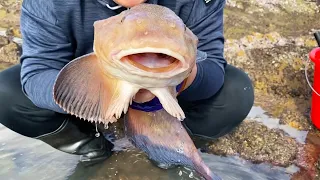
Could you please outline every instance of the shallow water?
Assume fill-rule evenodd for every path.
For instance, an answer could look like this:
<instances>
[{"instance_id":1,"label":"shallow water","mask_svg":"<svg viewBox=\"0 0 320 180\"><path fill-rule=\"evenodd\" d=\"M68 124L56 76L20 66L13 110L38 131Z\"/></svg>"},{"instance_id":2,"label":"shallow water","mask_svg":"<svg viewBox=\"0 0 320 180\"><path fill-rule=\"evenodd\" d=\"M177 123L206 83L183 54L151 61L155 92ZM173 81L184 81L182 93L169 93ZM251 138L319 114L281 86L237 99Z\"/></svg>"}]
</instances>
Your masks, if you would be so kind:
<instances>
[{"instance_id":1,"label":"shallow water","mask_svg":"<svg viewBox=\"0 0 320 180\"><path fill-rule=\"evenodd\" d=\"M261 123L271 129L280 129L287 133L289 136L295 138L298 143L304 144L308 133L308 131L300 131L294 128L287 125L283 125L278 122L281 120L277 119L271 118L265 114L266 110L265 112L261 107L253 107L247 117L249 121L250 120L253 120Z\"/></svg>"},{"instance_id":2,"label":"shallow water","mask_svg":"<svg viewBox=\"0 0 320 180\"><path fill-rule=\"evenodd\" d=\"M161 180L173 179L177 180L200 179L193 171L187 168L180 167L169 170L162 170L152 165L144 154L134 149L130 148L126 151L116 152L111 158L100 164L90 167L85 167L78 163L79 156L70 155L56 150L45 144L40 141L22 136L0 125L0 179L11 180L60 180L69 179L73 180L90 179L119 179L124 180L128 179L133 180L137 179L142 180L154 179ZM295 167L282 168L268 165L269 164L254 164L237 157L223 157L202 153L201 154L206 164L217 174L225 180L290 180L290 175L299 170ZM263 113L260 109L253 108L253 112L249 115L254 118L262 116L266 122L267 117L260 114ZM124 141L117 141L116 147L127 146L127 142L124 138ZM304 137L299 136L301 141Z\"/></svg>"}]
</instances>

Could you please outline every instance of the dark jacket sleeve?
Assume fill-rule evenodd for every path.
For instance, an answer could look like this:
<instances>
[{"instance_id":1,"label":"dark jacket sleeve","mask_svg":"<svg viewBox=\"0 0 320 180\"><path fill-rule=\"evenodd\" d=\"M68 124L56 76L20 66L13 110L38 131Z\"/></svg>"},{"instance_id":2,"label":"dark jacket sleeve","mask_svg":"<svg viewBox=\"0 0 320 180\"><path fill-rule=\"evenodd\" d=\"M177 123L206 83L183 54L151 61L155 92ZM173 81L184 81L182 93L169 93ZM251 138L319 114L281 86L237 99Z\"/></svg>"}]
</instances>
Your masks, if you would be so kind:
<instances>
[{"instance_id":1,"label":"dark jacket sleeve","mask_svg":"<svg viewBox=\"0 0 320 180\"><path fill-rule=\"evenodd\" d=\"M180 94L179 98L184 100L191 101L199 100L208 98L212 96L217 93L222 86L224 82L224 69L227 63L224 57L224 47L223 24L223 12L225 4L225 0L213 0L206 6L203 0L196 0L189 19L186 24L190 29L199 39L198 51L197 58L197 69L198 69L196 77L193 83L185 90Z\"/></svg>"},{"instance_id":2,"label":"dark jacket sleeve","mask_svg":"<svg viewBox=\"0 0 320 180\"><path fill-rule=\"evenodd\" d=\"M53 101L53 88L54 82L59 72L65 64L66 64L72 59L73 53L71 44L62 29L55 25L56 21L53 9L53 5L50 4L51 1L46 2L39 0L24 0L21 10L21 24L20 24L23 41L21 60L21 78L22 90L33 103L38 107L51 110L62 113L66 113Z\"/></svg>"}]
</instances>

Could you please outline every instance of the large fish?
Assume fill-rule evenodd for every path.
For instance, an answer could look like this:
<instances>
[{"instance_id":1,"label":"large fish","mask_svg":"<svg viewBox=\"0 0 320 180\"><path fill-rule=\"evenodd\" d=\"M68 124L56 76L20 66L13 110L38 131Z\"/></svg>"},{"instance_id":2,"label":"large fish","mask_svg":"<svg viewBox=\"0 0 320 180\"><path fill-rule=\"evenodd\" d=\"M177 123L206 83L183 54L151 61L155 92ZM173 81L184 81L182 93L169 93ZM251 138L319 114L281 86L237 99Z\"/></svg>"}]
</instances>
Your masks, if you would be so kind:
<instances>
[{"instance_id":1,"label":"large fish","mask_svg":"<svg viewBox=\"0 0 320 180\"><path fill-rule=\"evenodd\" d=\"M184 83L195 64L198 40L192 32L174 12L168 8L157 5L145 4L140 4L112 17L94 22L94 39L93 52L75 59L69 63L60 71L54 86L54 98L57 104L67 112L90 122L106 124L116 122L121 115L125 113L125 124L126 134L134 145L146 153L152 160L165 165L181 165L193 168L206 179L221 179L212 173L202 160L193 142L180 122L186 117L176 98L180 88L180 92L184 87ZM159 103L161 108L146 111L142 111L134 105L134 97L139 90L148 90L157 98L152 100Z\"/></svg>"}]
</instances>

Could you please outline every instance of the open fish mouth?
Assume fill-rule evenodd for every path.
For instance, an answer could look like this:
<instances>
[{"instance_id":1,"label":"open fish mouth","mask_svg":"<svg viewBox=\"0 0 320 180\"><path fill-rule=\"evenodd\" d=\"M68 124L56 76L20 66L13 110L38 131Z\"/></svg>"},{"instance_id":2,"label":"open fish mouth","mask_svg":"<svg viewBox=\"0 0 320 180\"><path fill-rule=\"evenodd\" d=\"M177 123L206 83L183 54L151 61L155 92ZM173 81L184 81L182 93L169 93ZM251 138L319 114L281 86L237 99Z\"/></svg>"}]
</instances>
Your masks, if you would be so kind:
<instances>
[{"instance_id":1,"label":"open fish mouth","mask_svg":"<svg viewBox=\"0 0 320 180\"><path fill-rule=\"evenodd\" d=\"M175 68L179 65L179 60L178 60L173 57L160 53L141 53L137 54L134 54L126 56L121 59L121 61L128 63L142 70L150 72L162 72L169 71Z\"/></svg>"},{"instance_id":2,"label":"open fish mouth","mask_svg":"<svg viewBox=\"0 0 320 180\"><path fill-rule=\"evenodd\" d=\"M148 72L159 73L168 72L183 66L184 60L184 58L180 55L167 50L149 48L151 49L129 50L125 51L121 51L117 56L117 59L119 59L121 63L125 64L126 66L130 66Z\"/></svg>"}]
</instances>

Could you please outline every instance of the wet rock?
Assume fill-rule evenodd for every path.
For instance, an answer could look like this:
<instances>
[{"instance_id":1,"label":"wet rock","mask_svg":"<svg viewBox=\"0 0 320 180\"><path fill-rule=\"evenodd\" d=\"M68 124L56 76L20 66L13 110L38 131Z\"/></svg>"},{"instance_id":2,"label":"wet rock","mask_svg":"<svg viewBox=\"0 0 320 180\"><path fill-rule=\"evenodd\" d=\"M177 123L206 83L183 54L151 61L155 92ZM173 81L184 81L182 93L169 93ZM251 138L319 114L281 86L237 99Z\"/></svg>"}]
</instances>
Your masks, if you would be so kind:
<instances>
[{"instance_id":1,"label":"wet rock","mask_svg":"<svg viewBox=\"0 0 320 180\"><path fill-rule=\"evenodd\" d=\"M19 28L20 27L10 27L12 28L8 28L6 31L6 35L9 37L16 37L21 38L22 37L21 32Z\"/></svg>"},{"instance_id":2,"label":"wet rock","mask_svg":"<svg viewBox=\"0 0 320 180\"><path fill-rule=\"evenodd\" d=\"M4 47L2 46L9 44L9 41L7 37L1 36L0 37L0 47Z\"/></svg>"},{"instance_id":3,"label":"wet rock","mask_svg":"<svg viewBox=\"0 0 320 180\"><path fill-rule=\"evenodd\" d=\"M20 21L18 14L8 14L6 15L2 18L0 18L0 27L8 28L13 27L17 27L19 25Z\"/></svg>"},{"instance_id":4,"label":"wet rock","mask_svg":"<svg viewBox=\"0 0 320 180\"><path fill-rule=\"evenodd\" d=\"M238 39L251 34L255 32L266 34L270 32L280 32L283 36L287 37L291 36L298 37L303 35L307 35L313 29L319 29L320 25L319 16L319 8L315 4L315 2L311 3L305 3L307 8L304 9L299 6L293 10L287 9L283 9L277 4L273 6L278 7L281 11L276 13L271 9L267 6L258 6L259 0L249 0L251 1L243 0L230 0L225 9L225 26L224 30L226 39ZM284 8L290 8L292 4L287 4L290 6ZM277 1L276 3L280 3L284 1Z\"/></svg>"},{"instance_id":5,"label":"wet rock","mask_svg":"<svg viewBox=\"0 0 320 180\"><path fill-rule=\"evenodd\" d=\"M0 28L8 29L13 31L13 34L17 37L21 37L21 35L19 31L20 23L20 11L22 0L2 0L0 3Z\"/></svg>"},{"instance_id":6,"label":"wet rock","mask_svg":"<svg viewBox=\"0 0 320 180\"><path fill-rule=\"evenodd\" d=\"M9 43L11 44L6 45L1 48L0 49L0 61L3 62L7 63L16 64L19 62L19 47L18 45L14 43Z\"/></svg>"},{"instance_id":7,"label":"wet rock","mask_svg":"<svg viewBox=\"0 0 320 180\"><path fill-rule=\"evenodd\" d=\"M254 12L257 9L261 9L261 8L266 11L266 10L274 13L279 13L284 12L285 9L287 11L285 12L296 13L301 13L310 14L314 13L319 12L319 8L316 6L316 2L315 1L311 2L306 1L302 0L303 1L297 0L283 0L281 1L275 0L227 0L227 5L234 7L238 4L241 3L245 3L249 6L248 11Z\"/></svg>"},{"instance_id":8,"label":"wet rock","mask_svg":"<svg viewBox=\"0 0 320 180\"><path fill-rule=\"evenodd\" d=\"M226 9L226 41L225 56L229 63L234 65L246 71L253 81L255 90L255 104L267 111L270 116L279 118L281 124L287 124L292 127L302 130L316 131L308 118L309 114L311 95L312 92L307 83L305 75L305 66L308 61L308 56L311 49L317 46L316 42L312 34L320 24L316 15L318 11L316 6L311 7L312 3L298 10L294 5L291 9L284 11L280 8L288 8L282 3L290 1L269 1L265 4L268 1L257 1L253 0L249 2L239 1L229 1L229 5L233 6ZM257 132L261 134L248 146L247 139L252 139L253 135L251 131L250 124L246 123L237 128L234 133L228 135L222 138L218 142L213 142L210 147L213 153L228 154L238 154L242 157L256 162L269 161L277 164L285 165L298 162L303 169L294 175L293 179L311 179L317 176L315 172L314 165L317 158L314 146L309 144L303 148L298 146L295 142L291 142L296 145L291 150L291 155L287 154L283 154L285 158L281 160L274 157L283 149L290 148L273 141L273 137L277 137L274 132L266 131L261 131L261 128L256 128ZM269 141L264 144L271 147L269 151L265 150L260 152L261 148L258 143L262 136ZM310 63L306 72L311 83L313 82L313 67ZM258 13L261 7L266 10L262 13ZM308 6L315 9L310 11L306 10ZM239 3L243 5L242 9L237 5ZM282 11L274 13L277 9ZM313 157L308 161L309 155ZM242 130L248 128L248 132ZM236 143L241 136L239 143Z\"/></svg>"},{"instance_id":9,"label":"wet rock","mask_svg":"<svg viewBox=\"0 0 320 180\"><path fill-rule=\"evenodd\" d=\"M254 33L238 40L232 39L226 41L225 56L229 63L243 69L253 81L256 95L255 104L268 111L274 117L281 119L281 123L294 126L301 130L309 130L313 128L308 118L308 110L310 107L311 89L308 84L306 79L305 72L306 65L309 60L309 52L315 47L316 43L312 35L306 36L286 38L276 32L266 34ZM309 63L307 71L308 79L312 85L313 80L313 66Z\"/></svg>"},{"instance_id":10,"label":"wet rock","mask_svg":"<svg viewBox=\"0 0 320 180\"><path fill-rule=\"evenodd\" d=\"M309 180L313 179L305 169L303 169L298 172L294 174L293 175L291 178L291 180Z\"/></svg>"},{"instance_id":11,"label":"wet rock","mask_svg":"<svg viewBox=\"0 0 320 180\"><path fill-rule=\"evenodd\" d=\"M269 129L265 126L261 124L256 122L244 121L235 131L221 138L210 143L209 149L211 153L223 155L238 155L243 158L257 163L262 162L269 162L276 165L283 166L287 166L292 163L295 158L296 154L298 150L298 146L297 142L293 139L284 135L282 131L273 129Z\"/></svg>"},{"instance_id":12,"label":"wet rock","mask_svg":"<svg viewBox=\"0 0 320 180\"><path fill-rule=\"evenodd\" d=\"M2 8L1 10L0 8L0 27L11 28L9 27L19 26L20 21L19 12L9 12L11 11L4 9L6 8Z\"/></svg>"},{"instance_id":13,"label":"wet rock","mask_svg":"<svg viewBox=\"0 0 320 180\"><path fill-rule=\"evenodd\" d=\"M299 147L299 152L296 160L296 164L302 169L301 171L295 174L293 179L300 179L297 177L309 177L309 179L319 179L319 165L320 145L320 136L315 133L309 133L307 137L307 141L306 145L300 148Z\"/></svg>"},{"instance_id":14,"label":"wet rock","mask_svg":"<svg viewBox=\"0 0 320 180\"><path fill-rule=\"evenodd\" d=\"M311 95L311 90L307 83L305 75L305 65L307 65L309 52L317 45L311 34L297 37L286 37L278 32L265 33L267 34L256 33L252 33L239 39L231 39L227 40L226 45L225 58L232 64L246 71L253 81L255 90L255 104L262 107L273 117L279 118L281 124L287 124L292 127L302 130L317 131L312 125L309 119L309 114ZM226 144L230 145L227 153L239 153L240 156L253 161L269 161L283 165L297 163L302 169L300 172L295 174L293 179L312 179L318 176L316 172L315 165L318 159L318 152L314 145L310 144L291 151L296 153L286 157L284 162L268 154L273 154L277 155L280 149L284 149L289 147L281 147L280 143L271 142L274 135L268 131L264 132L257 128L259 132L271 140L265 145L272 147L270 151L260 151L261 147L258 145L246 147L238 143L234 144L237 140L234 134L230 134L227 140L222 137L222 141L230 140ZM309 64L307 71L308 78L311 83L313 82L313 65ZM245 138L250 139L253 135L249 132L242 131L240 126L235 133L242 133ZM218 145L213 144L211 147L215 147L212 152L217 153L223 151L225 146L221 145L222 149L218 150ZM248 125L242 125L250 129ZM242 148L230 148L238 146ZM262 153L257 155L255 152ZM295 148L299 147L296 144Z\"/></svg>"}]
</instances>

